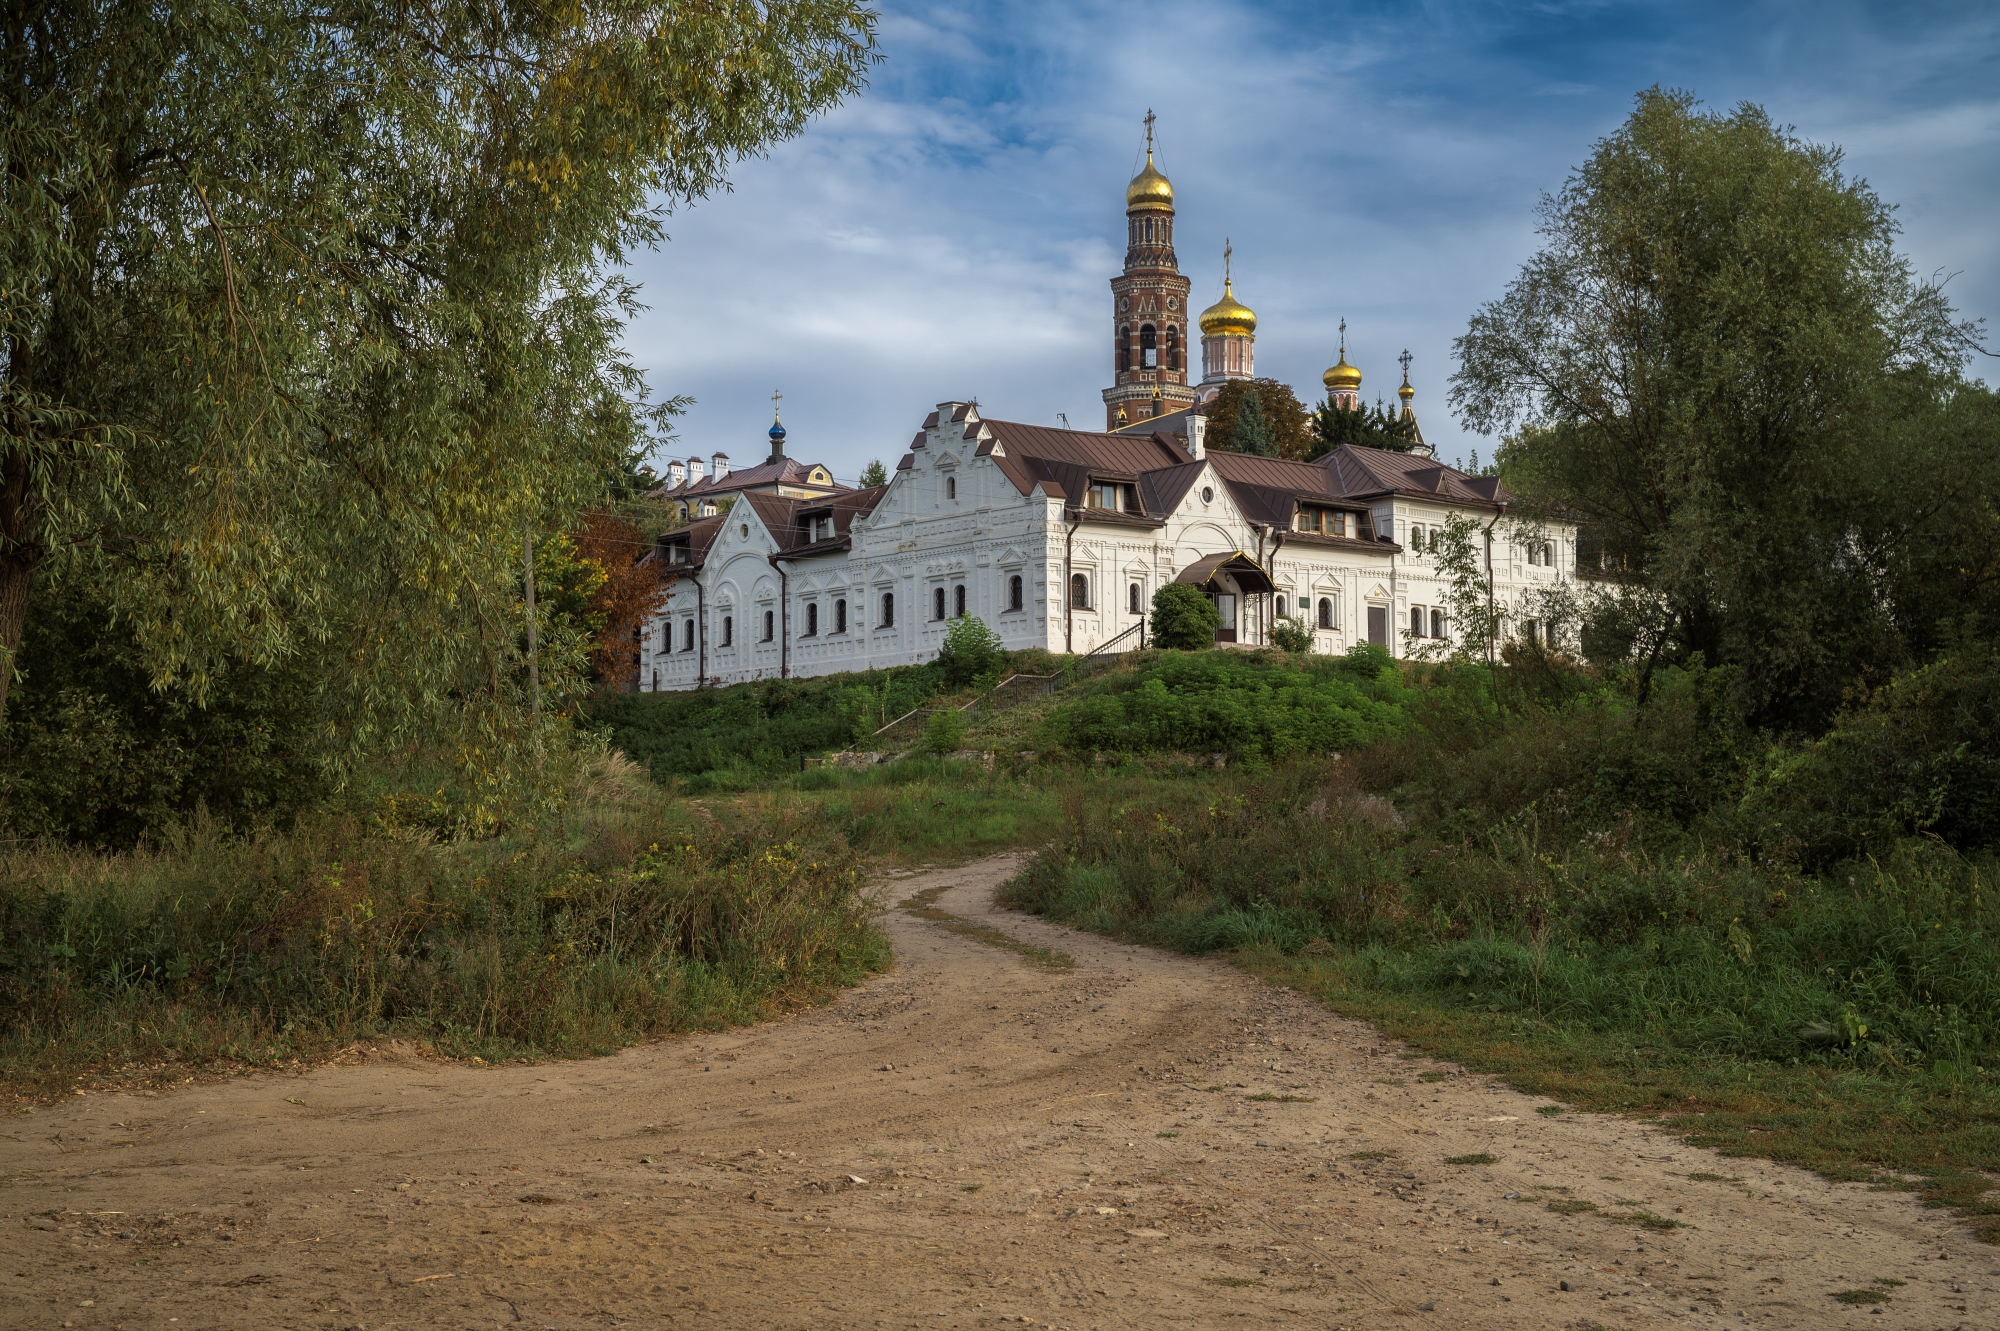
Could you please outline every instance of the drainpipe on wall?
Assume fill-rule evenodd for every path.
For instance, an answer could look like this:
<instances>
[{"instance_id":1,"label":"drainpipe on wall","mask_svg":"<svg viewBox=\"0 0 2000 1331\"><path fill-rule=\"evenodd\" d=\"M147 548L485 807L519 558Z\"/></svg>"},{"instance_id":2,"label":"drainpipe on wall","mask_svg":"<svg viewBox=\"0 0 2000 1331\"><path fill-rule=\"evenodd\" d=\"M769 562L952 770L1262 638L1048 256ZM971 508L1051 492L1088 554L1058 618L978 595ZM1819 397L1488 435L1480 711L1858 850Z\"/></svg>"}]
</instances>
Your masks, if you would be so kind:
<instances>
[{"instance_id":1,"label":"drainpipe on wall","mask_svg":"<svg viewBox=\"0 0 2000 1331\"><path fill-rule=\"evenodd\" d=\"M779 643L781 650L781 678L789 678L788 655L788 640L789 636L788 617L789 600L788 593L788 575L782 566L779 555L767 555L767 560L779 575L781 584L779 618Z\"/></svg>"},{"instance_id":2,"label":"drainpipe on wall","mask_svg":"<svg viewBox=\"0 0 2000 1331\"><path fill-rule=\"evenodd\" d=\"M1265 541L1272 528L1270 524L1252 523L1257 533L1257 562L1265 571L1268 580L1269 567L1265 564L1264 549ZM1259 645L1268 645L1270 599L1271 593L1267 592L1265 601L1260 604Z\"/></svg>"},{"instance_id":3,"label":"drainpipe on wall","mask_svg":"<svg viewBox=\"0 0 2000 1331\"><path fill-rule=\"evenodd\" d=\"M1288 534L1285 530L1274 528L1274 539L1270 562L1267 566L1267 574L1275 584L1276 561ZM1297 596L1294 595L1294 604Z\"/></svg>"},{"instance_id":4,"label":"drainpipe on wall","mask_svg":"<svg viewBox=\"0 0 2000 1331\"><path fill-rule=\"evenodd\" d=\"M1075 511L1066 537L1063 581L1061 591L1065 606L1065 654L1073 654L1073 620L1074 600L1072 592L1072 561L1073 541L1081 519L1081 509Z\"/></svg>"},{"instance_id":5,"label":"drainpipe on wall","mask_svg":"<svg viewBox=\"0 0 2000 1331\"><path fill-rule=\"evenodd\" d=\"M697 688L707 686L706 658L707 636L707 624L705 606L705 587L698 572L691 574L695 582L697 593L698 671Z\"/></svg>"},{"instance_id":6,"label":"drainpipe on wall","mask_svg":"<svg viewBox=\"0 0 2000 1331\"><path fill-rule=\"evenodd\" d=\"M1495 601L1493 559L1493 529L1506 511L1506 503L1497 503L1495 518L1485 527L1485 552L1488 589L1488 611L1486 652L1490 675L1494 669L1494 644L1497 625L1495 618Z\"/></svg>"}]
</instances>

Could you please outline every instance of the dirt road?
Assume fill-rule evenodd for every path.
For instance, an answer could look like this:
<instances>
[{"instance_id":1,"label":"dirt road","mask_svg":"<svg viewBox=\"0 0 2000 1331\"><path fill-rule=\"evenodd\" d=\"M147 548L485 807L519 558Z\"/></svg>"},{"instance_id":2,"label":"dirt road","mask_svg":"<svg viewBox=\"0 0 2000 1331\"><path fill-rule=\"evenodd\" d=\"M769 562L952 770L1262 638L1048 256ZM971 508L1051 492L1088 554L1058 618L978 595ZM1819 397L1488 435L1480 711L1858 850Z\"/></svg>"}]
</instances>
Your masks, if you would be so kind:
<instances>
[{"instance_id":1,"label":"dirt road","mask_svg":"<svg viewBox=\"0 0 2000 1331\"><path fill-rule=\"evenodd\" d=\"M586 1063L494 1069L386 1059L299 1076L254 1076L158 1096L98 1094L7 1121L0 1147L0 1325L42 1327L607 1327L948 1328L1009 1323L1059 1328L1261 1325L1524 1328L1713 1325L1980 1328L2000 1326L2000 1259L1903 1195L1829 1184L1798 1171L1713 1156L1617 1118L1536 1112L1548 1103L1400 1049L1365 1027L1220 965L1126 947L989 908L1012 859L892 881L893 899L944 889L935 907L1075 958L1073 970L1051 969L948 922L889 912L898 968L823 1009L758 1028L661 1044ZM1888 1296L1870 1307L1832 1298L1854 1289Z\"/></svg>"}]
</instances>

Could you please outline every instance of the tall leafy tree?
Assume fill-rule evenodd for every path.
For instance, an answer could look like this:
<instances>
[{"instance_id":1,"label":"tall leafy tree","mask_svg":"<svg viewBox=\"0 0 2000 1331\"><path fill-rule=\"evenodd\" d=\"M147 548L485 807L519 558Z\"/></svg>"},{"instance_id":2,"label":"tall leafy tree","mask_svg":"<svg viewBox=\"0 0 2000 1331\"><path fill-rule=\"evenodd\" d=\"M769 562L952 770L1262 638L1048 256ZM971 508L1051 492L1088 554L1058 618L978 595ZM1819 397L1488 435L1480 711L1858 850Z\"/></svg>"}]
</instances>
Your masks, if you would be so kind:
<instances>
[{"instance_id":1,"label":"tall leafy tree","mask_svg":"<svg viewBox=\"0 0 2000 1331\"><path fill-rule=\"evenodd\" d=\"M1316 407L1311 416L1312 447L1306 457L1316 459L1345 445L1380 448L1401 452L1413 451L1418 441L1414 422L1403 419L1396 411L1377 406L1356 405L1352 410L1329 398Z\"/></svg>"},{"instance_id":2,"label":"tall leafy tree","mask_svg":"<svg viewBox=\"0 0 2000 1331\"><path fill-rule=\"evenodd\" d=\"M1502 451L1503 472L1532 515L1561 512L1583 524L1604 561L1653 589L1667 621L1652 640L1738 667L1745 710L1768 724L1810 724L1828 714L1851 679L1894 661L1899 649L1877 559L1897 496L1915 477L1889 478L1878 464L1896 384L1911 385L1928 413L1935 387L1955 382L1972 329L1957 323L1937 287L1918 281L1893 247L1893 212L1861 182L1843 175L1839 150L1803 141L1753 106L1711 113L1685 92L1644 92L1630 117L1539 210L1543 245L1502 297L1479 310L1458 342L1452 404L1473 429L1519 431Z\"/></svg>"},{"instance_id":3,"label":"tall leafy tree","mask_svg":"<svg viewBox=\"0 0 2000 1331\"><path fill-rule=\"evenodd\" d=\"M861 488L870 488L887 484L889 478L885 464L879 459L871 459L863 470L859 478Z\"/></svg>"},{"instance_id":4,"label":"tall leafy tree","mask_svg":"<svg viewBox=\"0 0 2000 1331\"><path fill-rule=\"evenodd\" d=\"M664 211L716 189L733 161L789 134L860 86L874 46L874 14L842 0L581 0L573 5L216 0L176 7L24 0L0 15L0 656L2 709L34 584L84 571L109 592L153 683L201 696L224 662L318 654L337 728L360 741L382 720L512 688L522 531L563 529L630 453L649 424L642 383L618 342L637 293L617 272L630 250L659 241Z\"/></svg>"},{"instance_id":5,"label":"tall leafy tree","mask_svg":"<svg viewBox=\"0 0 2000 1331\"><path fill-rule=\"evenodd\" d=\"M1225 383L1204 411L1208 424L1204 446L1238 452L1256 452L1237 438L1237 423L1246 399L1255 397L1269 441L1268 455L1295 459L1307 456L1310 444L1307 415L1292 388L1277 379L1263 378L1252 380L1232 380Z\"/></svg>"}]
</instances>

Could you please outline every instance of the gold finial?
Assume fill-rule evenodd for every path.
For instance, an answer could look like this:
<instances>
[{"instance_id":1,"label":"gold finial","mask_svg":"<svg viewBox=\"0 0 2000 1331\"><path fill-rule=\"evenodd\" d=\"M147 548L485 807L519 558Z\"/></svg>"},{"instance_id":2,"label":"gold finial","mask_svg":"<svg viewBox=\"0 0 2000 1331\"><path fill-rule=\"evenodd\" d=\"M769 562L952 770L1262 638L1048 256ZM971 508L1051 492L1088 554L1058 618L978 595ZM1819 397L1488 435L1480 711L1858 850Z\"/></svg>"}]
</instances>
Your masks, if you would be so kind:
<instances>
[{"instance_id":1,"label":"gold finial","mask_svg":"<svg viewBox=\"0 0 2000 1331\"><path fill-rule=\"evenodd\" d=\"M1409 366L1413 358L1406 347L1398 359L1403 369L1403 381L1397 392L1403 403L1404 409L1408 411L1415 392L1409 381Z\"/></svg>"},{"instance_id":2,"label":"gold finial","mask_svg":"<svg viewBox=\"0 0 2000 1331\"><path fill-rule=\"evenodd\" d=\"M1230 239L1226 236L1225 243L1225 295L1229 291L1231 280L1231 265L1233 253L1233 246Z\"/></svg>"},{"instance_id":3,"label":"gold finial","mask_svg":"<svg viewBox=\"0 0 2000 1331\"><path fill-rule=\"evenodd\" d=\"M1129 423L1129 419L1126 407L1122 402L1119 406L1116 419L1119 426L1123 426Z\"/></svg>"},{"instance_id":4,"label":"gold finial","mask_svg":"<svg viewBox=\"0 0 2000 1331\"><path fill-rule=\"evenodd\" d=\"M1128 212L1138 209L1171 211L1173 206L1173 192L1171 184L1154 164L1155 139L1154 124L1156 118L1150 108L1145 118L1147 144L1145 165L1128 185L1126 200Z\"/></svg>"},{"instance_id":5,"label":"gold finial","mask_svg":"<svg viewBox=\"0 0 2000 1331\"><path fill-rule=\"evenodd\" d=\"M1346 324L1344 318L1340 322L1340 353L1337 363L1323 374L1322 381L1330 393L1343 392L1356 393L1358 401L1358 389L1362 381L1362 374L1358 369L1348 364L1345 359L1345 336Z\"/></svg>"},{"instance_id":6,"label":"gold finial","mask_svg":"<svg viewBox=\"0 0 2000 1331\"><path fill-rule=\"evenodd\" d=\"M778 423L781 419L780 409L780 405L782 398L782 392L775 389L772 395L772 400L774 404L774 423Z\"/></svg>"}]
</instances>

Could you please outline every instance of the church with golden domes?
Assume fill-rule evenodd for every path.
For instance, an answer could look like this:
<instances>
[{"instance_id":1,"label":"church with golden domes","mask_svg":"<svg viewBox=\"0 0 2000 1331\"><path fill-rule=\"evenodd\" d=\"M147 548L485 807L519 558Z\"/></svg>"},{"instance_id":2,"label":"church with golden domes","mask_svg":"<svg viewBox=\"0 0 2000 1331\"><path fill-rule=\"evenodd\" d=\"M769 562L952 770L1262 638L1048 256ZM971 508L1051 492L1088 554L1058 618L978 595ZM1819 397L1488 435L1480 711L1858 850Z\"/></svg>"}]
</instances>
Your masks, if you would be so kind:
<instances>
[{"instance_id":1,"label":"church with golden domes","mask_svg":"<svg viewBox=\"0 0 2000 1331\"><path fill-rule=\"evenodd\" d=\"M868 669L933 660L957 617L982 617L1009 647L1085 653L1144 645L1154 592L1170 582L1198 587L1216 608L1218 645L1266 646L1281 619L1309 630L1316 650L1332 654L1371 641L1399 656L1444 651L1461 638L1445 609L1449 596L1437 533L1458 516L1479 525L1490 599L1520 633L1543 635L1536 599L1573 565L1574 529L1507 522L1509 497L1496 477L1471 477L1418 451L1345 444L1309 461L1206 449L1204 409L1230 381L1253 379L1257 315L1235 295L1226 247L1222 297L1195 316L1174 251L1174 188L1155 163L1149 113L1146 164L1126 189L1128 248L1123 271L1112 279L1114 385L1104 390L1105 430L1087 431L993 419L973 401L940 401L911 438L887 484L854 490L829 482L824 469L785 461L779 424L764 468L714 481L699 476L700 458L661 497L682 505L689 522L662 535L651 553L668 590L641 637L639 688L649 691ZM1345 359L1344 330L1338 359L1322 378L1330 401L1358 410L1362 373ZM1415 433L1406 361L1402 411Z\"/></svg>"},{"instance_id":2,"label":"church with golden domes","mask_svg":"<svg viewBox=\"0 0 2000 1331\"><path fill-rule=\"evenodd\" d=\"M1199 380L1189 382L1194 370L1190 324L1191 280L1180 272L1174 246L1175 199L1173 185L1155 163L1154 115L1146 116L1146 160L1125 189L1128 245L1122 272L1111 279L1114 320L1114 383L1103 391L1107 432L1164 432L1186 440L1189 416L1215 400L1228 380L1254 380L1257 315L1233 293L1232 248L1225 244L1222 297L1192 318L1199 337ZM1344 321L1338 360L1321 377L1329 401L1348 410L1359 410L1362 372L1345 360ZM1400 407L1423 456L1431 456L1416 425L1405 354Z\"/></svg>"}]
</instances>

